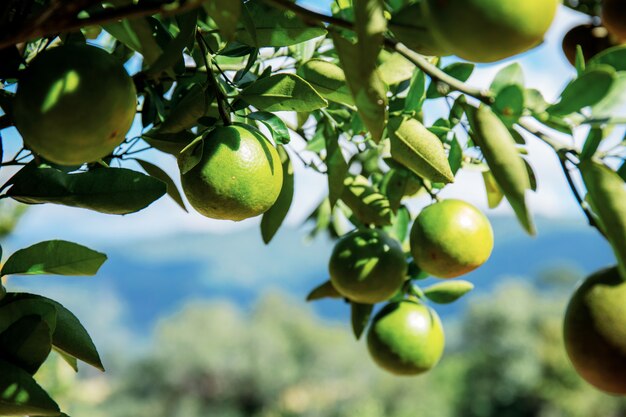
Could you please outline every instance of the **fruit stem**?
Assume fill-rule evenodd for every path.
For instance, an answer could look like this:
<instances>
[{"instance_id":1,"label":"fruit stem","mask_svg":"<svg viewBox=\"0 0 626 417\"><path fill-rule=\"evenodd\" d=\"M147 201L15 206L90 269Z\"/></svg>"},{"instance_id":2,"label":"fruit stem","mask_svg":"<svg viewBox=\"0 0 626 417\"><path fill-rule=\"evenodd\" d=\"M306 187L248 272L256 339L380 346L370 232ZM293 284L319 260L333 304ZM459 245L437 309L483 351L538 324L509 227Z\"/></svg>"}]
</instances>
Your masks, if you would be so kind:
<instances>
[{"instance_id":1,"label":"fruit stem","mask_svg":"<svg viewBox=\"0 0 626 417\"><path fill-rule=\"evenodd\" d=\"M202 36L201 32L197 30L196 33L196 38L201 51L201 52L207 72L207 80L214 88L219 113L224 125L229 127L232 123L230 113L227 108L228 106L228 100L227 96L222 89L220 84L211 65L210 65L208 57L210 53L206 41Z\"/></svg>"},{"instance_id":2,"label":"fruit stem","mask_svg":"<svg viewBox=\"0 0 626 417\"><path fill-rule=\"evenodd\" d=\"M422 184L433 200L438 202L442 200L441 199L438 195L438 193L435 193L430 183L429 183L423 179L422 180Z\"/></svg>"}]
</instances>

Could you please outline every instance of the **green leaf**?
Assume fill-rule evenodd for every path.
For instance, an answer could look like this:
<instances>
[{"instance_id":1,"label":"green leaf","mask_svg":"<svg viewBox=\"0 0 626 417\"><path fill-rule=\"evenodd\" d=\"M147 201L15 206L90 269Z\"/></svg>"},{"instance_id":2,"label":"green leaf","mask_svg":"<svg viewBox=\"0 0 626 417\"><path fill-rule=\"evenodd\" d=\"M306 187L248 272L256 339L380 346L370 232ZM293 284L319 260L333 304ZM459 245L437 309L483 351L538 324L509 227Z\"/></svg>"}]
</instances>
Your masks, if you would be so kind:
<instances>
[{"instance_id":1,"label":"green leaf","mask_svg":"<svg viewBox=\"0 0 626 417\"><path fill-rule=\"evenodd\" d=\"M27 248L18 250L9 257L3 266L1 272L1 276L18 274L27 275L53 274L60 275L95 275L100 267L108 257L104 254L90 249L84 246L61 240L52 240L38 243Z\"/></svg>"},{"instance_id":2,"label":"green leaf","mask_svg":"<svg viewBox=\"0 0 626 417\"><path fill-rule=\"evenodd\" d=\"M295 111L302 112L311 111L326 107L328 104L326 100L315 91L311 85L301 78L293 74L282 73L260 79L248 86L240 93L240 97L248 103L261 110L270 111Z\"/></svg>"},{"instance_id":3,"label":"green leaf","mask_svg":"<svg viewBox=\"0 0 626 417\"><path fill-rule=\"evenodd\" d=\"M514 85L523 88L524 84L524 76L522 66L518 63L513 63L502 69L498 73L495 77L489 89L496 95L500 92L505 88L509 86Z\"/></svg>"},{"instance_id":4,"label":"green leaf","mask_svg":"<svg viewBox=\"0 0 626 417\"><path fill-rule=\"evenodd\" d=\"M19 319L0 334L0 359L11 363L20 367L30 374L34 375L49 355L52 347L51 330L45 321L40 317L36 315L28 315Z\"/></svg>"},{"instance_id":5,"label":"green leaf","mask_svg":"<svg viewBox=\"0 0 626 417\"><path fill-rule=\"evenodd\" d=\"M272 207L263 214L261 222L261 231L263 240L267 244L270 242L282 224L287 215L292 203L294 192L294 172L292 164L288 154L284 147L280 145L276 147L281 159L283 174L283 184L278 198Z\"/></svg>"},{"instance_id":6,"label":"green leaf","mask_svg":"<svg viewBox=\"0 0 626 417\"><path fill-rule=\"evenodd\" d=\"M474 64L462 62L456 62L442 69L445 73L463 82L467 81L471 75L474 69ZM445 95L449 92L449 85L435 81L432 81L430 84L426 94L426 97L430 99L443 97Z\"/></svg>"},{"instance_id":7,"label":"green leaf","mask_svg":"<svg viewBox=\"0 0 626 417\"><path fill-rule=\"evenodd\" d=\"M206 116L211 104L215 100L214 89L208 89L206 85L194 84L176 105L171 110L163 122L157 129L158 135L180 132L195 126L200 118Z\"/></svg>"},{"instance_id":8,"label":"green leaf","mask_svg":"<svg viewBox=\"0 0 626 417\"><path fill-rule=\"evenodd\" d=\"M392 213L389 200L382 194L372 186L368 179L360 175L355 177L351 176L345 178L344 183L345 187L340 199L352 210L354 216L361 222L367 225L372 224L378 226L391 225Z\"/></svg>"},{"instance_id":9,"label":"green leaf","mask_svg":"<svg viewBox=\"0 0 626 417\"><path fill-rule=\"evenodd\" d=\"M142 135L142 139L148 143L149 145L162 152L168 153L175 156L179 155L181 151L197 138L197 135L190 132L185 131L169 134L162 134L153 129Z\"/></svg>"},{"instance_id":10,"label":"green leaf","mask_svg":"<svg viewBox=\"0 0 626 417\"><path fill-rule=\"evenodd\" d=\"M183 60L183 51L188 45L193 43L196 31L196 25L198 14L197 9L192 11L175 16L179 26L179 34L165 46L162 53L150 66L146 72L148 76L157 75L172 67ZM230 3L236 3L235 1Z\"/></svg>"},{"instance_id":11,"label":"green leaf","mask_svg":"<svg viewBox=\"0 0 626 417\"><path fill-rule=\"evenodd\" d=\"M489 208L493 209L499 206L504 196L493 175L490 171L483 171L482 174L485 186Z\"/></svg>"},{"instance_id":12,"label":"green leaf","mask_svg":"<svg viewBox=\"0 0 626 417\"><path fill-rule=\"evenodd\" d=\"M626 71L626 46L620 45L605 50L599 53L587 62L587 68L591 69L595 67L608 65L613 68L617 71Z\"/></svg>"},{"instance_id":13,"label":"green leaf","mask_svg":"<svg viewBox=\"0 0 626 417\"><path fill-rule=\"evenodd\" d=\"M584 143L582 151L580 155L580 159L584 160L592 158L597 150L603 138L604 134L603 130L600 128L592 128L589 132L587 137Z\"/></svg>"},{"instance_id":14,"label":"green leaf","mask_svg":"<svg viewBox=\"0 0 626 417\"><path fill-rule=\"evenodd\" d=\"M139 53L143 56L145 64L149 66L156 62L162 54L163 50L157 41L155 34L153 20L146 18L138 18L134 19L124 19L117 22L109 23L103 26L104 29L129 48Z\"/></svg>"},{"instance_id":15,"label":"green leaf","mask_svg":"<svg viewBox=\"0 0 626 417\"><path fill-rule=\"evenodd\" d=\"M440 46L433 36L433 32L429 26L432 20L424 9L425 0L417 2L413 2L402 8L395 13L389 23L389 28L398 40L413 50L423 55L436 56L440 56L449 55L449 52L444 48Z\"/></svg>"},{"instance_id":16,"label":"green leaf","mask_svg":"<svg viewBox=\"0 0 626 417\"><path fill-rule=\"evenodd\" d=\"M220 32L225 40L230 41L235 34L242 8L242 2L239 0L211 0L202 2L202 5L208 16L212 18L219 28Z\"/></svg>"},{"instance_id":17,"label":"green leaf","mask_svg":"<svg viewBox=\"0 0 626 417\"><path fill-rule=\"evenodd\" d=\"M416 70L413 75L411 79L410 85L405 102L405 112L411 113L414 112L419 112L422 110L422 106L426 97L426 80L424 72L420 70Z\"/></svg>"},{"instance_id":18,"label":"green leaf","mask_svg":"<svg viewBox=\"0 0 626 417\"><path fill-rule=\"evenodd\" d=\"M50 397L35 381L27 372L7 362L0 360L0 415L5 416L20 416L29 415L52 416L59 416L60 410L58 406Z\"/></svg>"},{"instance_id":19,"label":"green leaf","mask_svg":"<svg viewBox=\"0 0 626 417\"><path fill-rule=\"evenodd\" d=\"M463 158L463 151L461 146L456 136L455 135L450 143L450 149L448 157L450 168L454 176L462 166Z\"/></svg>"},{"instance_id":20,"label":"green leaf","mask_svg":"<svg viewBox=\"0 0 626 417\"><path fill-rule=\"evenodd\" d=\"M245 3L245 7L249 13L250 19L254 23L255 29L255 36L251 35L250 31L243 26L237 29L236 39L245 44L258 47L280 47L293 45L326 35L327 32L322 25L313 25L306 22L297 16L294 12L280 8L272 7L259 0L251 0Z\"/></svg>"},{"instance_id":21,"label":"green leaf","mask_svg":"<svg viewBox=\"0 0 626 417\"><path fill-rule=\"evenodd\" d=\"M620 167L617 172L618 175L625 181L626 181L626 162L624 162Z\"/></svg>"},{"instance_id":22,"label":"green leaf","mask_svg":"<svg viewBox=\"0 0 626 417\"><path fill-rule=\"evenodd\" d=\"M163 182L138 172L122 168L98 168L85 173L73 174L67 174L52 168L27 165L11 179L12 187L7 191L7 195L14 199L23 203L30 204L50 203L83 208L109 214L129 214L143 209L165 194L166 186Z\"/></svg>"},{"instance_id":23,"label":"green leaf","mask_svg":"<svg viewBox=\"0 0 626 417\"><path fill-rule=\"evenodd\" d=\"M390 53L383 50L380 55L381 64L379 66L379 72L384 83L388 85L395 85L407 80L411 79L415 71L417 71L415 65L399 53Z\"/></svg>"},{"instance_id":24,"label":"green leaf","mask_svg":"<svg viewBox=\"0 0 626 417\"><path fill-rule=\"evenodd\" d=\"M391 157L419 176L434 182L449 183L454 182L454 175L451 170L443 145L439 139L417 120L412 118L403 118L397 117L390 120L388 127L391 144Z\"/></svg>"},{"instance_id":25,"label":"green leaf","mask_svg":"<svg viewBox=\"0 0 626 417\"><path fill-rule=\"evenodd\" d=\"M75 372L78 372L78 363L76 358L68 354L67 354L61 350L54 347L53 348L53 349Z\"/></svg>"},{"instance_id":26,"label":"green leaf","mask_svg":"<svg viewBox=\"0 0 626 417\"><path fill-rule=\"evenodd\" d=\"M530 179L524 161L517 150L515 140L503 122L492 112L488 106L481 105L477 110L467 105L466 110L474 134L472 137L481 150L484 157L497 183L511 205L522 225L529 234L535 235L535 228L531 215L526 204L526 190L531 189Z\"/></svg>"},{"instance_id":27,"label":"green leaf","mask_svg":"<svg viewBox=\"0 0 626 417\"><path fill-rule=\"evenodd\" d=\"M172 199L175 202L186 212L188 211L185 206L183 199L178 188L170 176L163 170L159 167L147 161L139 159L135 159L142 168L151 176L161 181L165 184L167 189L167 193Z\"/></svg>"},{"instance_id":28,"label":"green leaf","mask_svg":"<svg viewBox=\"0 0 626 417\"><path fill-rule=\"evenodd\" d=\"M506 124L510 126L516 123L523 114L524 108L524 100L525 98L523 89L517 85L508 85L510 86L503 87L496 96L493 108L501 117Z\"/></svg>"},{"instance_id":29,"label":"green leaf","mask_svg":"<svg viewBox=\"0 0 626 417\"><path fill-rule=\"evenodd\" d=\"M387 197L391 209L394 213L399 209L402 199L405 195L409 180L408 171L402 168L396 168L394 167L385 173L382 179L379 183L380 192Z\"/></svg>"},{"instance_id":30,"label":"green leaf","mask_svg":"<svg viewBox=\"0 0 626 417\"><path fill-rule=\"evenodd\" d=\"M353 6L355 19L354 23L358 41L357 45L360 56L360 63L367 68L375 68L378 57L383 47L384 33L387 28L387 20L384 14L384 9L385 5L383 0L353 0Z\"/></svg>"},{"instance_id":31,"label":"green leaf","mask_svg":"<svg viewBox=\"0 0 626 417\"><path fill-rule=\"evenodd\" d=\"M397 211L391 226L384 229L392 236L400 242L404 242L410 230L409 226L411 221L411 216L409 211L405 206L401 206Z\"/></svg>"},{"instance_id":32,"label":"green leaf","mask_svg":"<svg viewBox=\"0 0 626 417\"><path fill-rule=\"evenodd\" d=\"M45 297L33 294L23 293L9 293L1 302L6 305L2 309L22 304L29 303L40 308L50 307L55 311L56 319L53 327L52 340L53 348L61 353L78 359L100 370L104 370L101 360L93 341L84 327L75 315L61 304L55 301ZM0 321L0 329L2 328Z\"/></svg>"},{"instance_id":33,"label":"green leaf","mask_svg":"<svg viewBox=\"0 0 626 417\"><path fill-rule=\"evenodd\" d=\"M320 285L315 288L307 295L306 300L308 302L326 298L331 298L335 299L342 298L344 297L336 291L335 287L332 284L330 280Z\"/></svg>"},{"instance_id":34,"label":"green leaf","mask_svg":"<svg viewBox=\"0 0 626 417\"><path fill-rule=\"evenodd\" d=\"M202 159L204 147L204 138L208 135L209 131L205 131L202 136L199 136L186 146L180 153L179 157L177 159L181 175L185 174L195 167Z\"/></svg>"},{"instance_id":35,"label":"green leaf","mask_svg":"<svg viewBox=\"0 0 626 417\"><path fill-rule=\"evenodd\" d=\"M468 281L460 280L453 280L434 284L428 287L423 290L424 295L430 300L439 304L448 304L454 302L473 289L474 285Z\"/></svg>"},{"instance_id":36,"label":"green leaf","mask_svg":"<svg viewBox=\"0 0 626 417\"><path fill-rule=\"evenodd\" d=\"M267 127L271 134L274 141L278 144L288 144L290 141L290 137L288 129L284 121L279 117L271 113L267 112L255 112L245 116L251 119L256 120L262 123Z\"/></svg>"},{"instance_id":37,"label":"green leaf","mask_svg":"<svg viewBox=\"0 0 626 417\"><path fill-rule=\"evenodd\" d=\"M601 163L590 160L584 160L578 165L588 192L588 198L594 211L599 218L605 234L614 251L622 278L626 281L626 204L626 190L624 182L617 173Z\"/></svg>"},{"instance_id":38,"label":"green leaf","mask_svg":"<svg viewBox=\"0 0 626 417\"><path fill-rule=\"evenodd\" d=\"M0 333L4 332L12 325L24 317L29 316L39 316L47 325L52 332L56 329L58 312L53 306L47 303L42 303L38 300L29 300L31 299L13 301L16 293L7 293L0 303Z\"/></svg>"},{"instance_id":39,"label":"green leaf","mask_svg":"<svg viewBox=\"0 0 626 417\"><path fill-rule=\"evenodd\" d=\"M354 100L346 83L346 79L344 71L338 66L330 62L319 59L312 59L298 67L297 74L308 82L321 96L330 101L351 106L354 106Z\"/></svg>"},{"instance_id":40,"label":"green leaf","mask_svg":"<svg viewBox=\"0 0 626 417\"><path fill-rule=\"evenodd\" d=\"M547 108L547 111L552 115L567 115L598 103L607 96L616 78L615 70L608 68L597 68L584 73L568 85L561 94L561 98L559 102Z\"/></svg>"},{"instance_id":41,"label":"green leaf","mask_svg":"<svg viewBox=\"0 0 626 417\"><path fill-rule=\"evenodd\" d=\"M625 117L626 95L623 93L626 89L626 71L621 71L616 74L616 78L608 94L600 101L591 107L591 117L598 119L605 119L607 123L616 118L621 118Z\"/></svg>"},{"instance_id":42,"label":"green leaf","mask_svg":"<svg viewBox=\"0 0 626 417\"><path fill-rule=\"evenodd\" d=\"M327 174L329 186L329 201L332 209L337 201L342 195L345 187L344 180L348 171L348 165L345 160L340 147L338 133L327 124L326 123L324 131L324 136L326 147L326 158L325 162L327 167Z\"/></svg>"},{"instance_id":43,"label":"green leaf","mask_svg":"<svg viewBox=\"0 0 626 417\"><path fill-rule=\"evenodd\" d=\"M359 45L355 45L343 37L333 33L333 42L345 73L347 82L359 114L365 126L369 131L374 141L379 142L382 138L387 118L387 88L381 78L374 59L369 66L371 57L364 57L366 51Z\"/></svg>"},{"instance_id":44,"label":"green leaf","mask_svg":"<svg viewBox=\"0 0 626 417\"><path fill-rule=\"evenodd\" d=\"M357 340L361 337L370 320L373 308L373 304L363 304L359 303L351 302L351 321L353 332Z\"/></svg>"}]
</instances>

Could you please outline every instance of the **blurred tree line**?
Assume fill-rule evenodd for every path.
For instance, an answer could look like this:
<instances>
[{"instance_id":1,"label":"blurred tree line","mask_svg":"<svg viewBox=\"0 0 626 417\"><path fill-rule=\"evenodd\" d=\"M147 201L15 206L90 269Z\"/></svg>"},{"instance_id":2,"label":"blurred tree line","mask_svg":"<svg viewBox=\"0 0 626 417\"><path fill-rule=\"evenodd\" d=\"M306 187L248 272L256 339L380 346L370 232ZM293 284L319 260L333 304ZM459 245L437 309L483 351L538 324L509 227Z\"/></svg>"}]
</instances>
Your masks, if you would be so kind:
<instances>
[{"instance_id":1,"label":"blurred tree line","mask_svg":"<svg viewBox=\"0 0 626 417\"><path fill-rule=\"evenodd\" d=\"M300 302L279 294L266 295L247 313L227 302L193 302L176 315L164 320L156 330L152 352L125 365L109 380L93 379L67 385L68 378L61 363L51 363L44 371L42 383L58 396L64 393L71 415L97 417L355 417L619 417L626 416L626 400L606 395L586 385L574 372L565 355L560 328L567 292L562 281L554 291L539 290L527 281L507 279L491 293L475 297L461 317L453 321L444 319L448 340L446 358L430 374L414 378L393 377L376 368L368 358L365 343L355 342L347 328L322 321Z\"/></svg>"}]
</instances>

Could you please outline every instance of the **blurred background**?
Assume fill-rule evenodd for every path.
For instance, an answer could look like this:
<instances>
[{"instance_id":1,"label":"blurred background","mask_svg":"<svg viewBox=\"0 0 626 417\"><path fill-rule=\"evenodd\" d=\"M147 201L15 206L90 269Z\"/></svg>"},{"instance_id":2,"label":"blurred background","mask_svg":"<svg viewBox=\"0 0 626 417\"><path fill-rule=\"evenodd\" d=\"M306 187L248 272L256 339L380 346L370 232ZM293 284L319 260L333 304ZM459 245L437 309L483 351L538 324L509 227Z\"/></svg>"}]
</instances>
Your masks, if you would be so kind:
<instances>
[{"instance_id":1,"label":"blurred background","mask_svg":"<svg viewBox=\"0 0 626 417\"><path fill-rule=\"evenodd\" d=\"M305 221L326 193L325 177L297 166L294 203L286 223L269 246L262 244L258 218L238 223L212 221L194 213L186 213L165 197L140 213L117 217L59 206L34 206L24 210L4 201L0 206L0 235L17 223L15 230L0 239L5 255L42 240L65 238L106 253L109 259L95 278L14 277L8 281L8 290L36 292L60 301L81 318L101 352L107 372L103 375L84 366L78 375L54 355L37 376L40 382L70 415L97 417L301 416L308 417L418 417L423 416L514 417L611 417L626 416L626 401L589 388L575 373L566 357L561 338L561 320L568 297L581 279L591 272L614 263L611 249L595 230L587 226L565 182L556 157L535 141L529 142L530 159L538 175L538 191L530 200L538 224L538 237L524 235L507 204L489 211L480 172L465 172L441 195L466 199L486 212L492 221L496 242L493 256L482 268L464 277L476 285L474 292L452 306L436 306L445 326L447 345L443 361L428 375L410 378L393 377L378 369L369 358L364 341L355 341L349 327L349 305L336 300L305 304L306 293L328 278L327 263L333 244L326 236L309 237L312 226ZM528 86L540 89L549 98L554 98L574 73L559 48L566 30L587 21L585 17L563 8L544 45L515 59L523 65ZM480 67L469 83L484 87L508 61ZM177 179L175 159L148 150L144 158L159 164ZM20 138L14 131L4 137L6 155L20 148ZM434 122L442 103L433 102L425 113ZM316 0L303 4L326 13L327 8ZM428 200L419 197L411 205L416 210ZM302 149L304 144L294 137L293 148ZM8 168L0 173L2 180L12 173ZM584 138L587 132L581 131L574 140Z\"/></svg>"}]
</instances>

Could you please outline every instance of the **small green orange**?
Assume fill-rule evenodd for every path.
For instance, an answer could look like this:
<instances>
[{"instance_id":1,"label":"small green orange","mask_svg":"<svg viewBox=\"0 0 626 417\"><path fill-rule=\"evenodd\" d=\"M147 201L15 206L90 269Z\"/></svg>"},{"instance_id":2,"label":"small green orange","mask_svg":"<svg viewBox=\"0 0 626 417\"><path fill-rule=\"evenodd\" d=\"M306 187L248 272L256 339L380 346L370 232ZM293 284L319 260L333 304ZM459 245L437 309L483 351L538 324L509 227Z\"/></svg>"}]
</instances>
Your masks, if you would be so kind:
<instances>
[{"instance_id":1,"label":"small green orange","mask_svg":"<svg viewBox=\"0 0 626 417\"><path fill-rule=\"evenodd\" d=\"M26 146L49 161L61 165L77 165L98 160L108 155L122 142L134 119L137 100L134 84L121 62L103 49L87 45L65 45L46 50L35 57L27 68L19 77L13 112L16 125Z\"/></svg>"},{"instance_id":2,"label":"small green orange","mask_svg":"<svg viewBox=\"0 0 626 417\"><path fill-rule=\"evenodd\" d=\"M410 246L414 261L420 269L433 276L441 278L453 278L467 273L481 266L489 257L492 251L494 242L492 229L489 220L476 208L470 204L460 200L449 199L430 205L423 209L416 219L412 227L410 235Z\"/></svg>"},{"instance_id":3,"label":"small green orange","mask_svg":"<svg viewBox=\"0 0 626 417\"><path fill-rule=\"evenodd\" d=\"M358 303L371 304L387 300L401 288L406 278L407 266L404 253L400 244L379 229L360 229L352 232L342 237L335 245L329 263L329 269L331 281L336 290L343 296Z\"/></svg>"},{"instance_id":4,"label":"small green orange","mask_svg":"<svg viewBox=\"0 0 626 417\"><path fill-rule=\"evenodd\" d=\"M577 372L588 382L599 389L613 394L626 395L626 283L621 277L616 267L599 271L588 277L576 291L569 302L564 320L564 340L567 353Z\"/></svg>"},{"instance_id":5,"label":"small green orange","mask_svg":"<svg viewBox=\"0 0 626 417\"><path fill-rule=\"evenodd\" d=\"M416 375L432 369L439 361L443 353L445 342L444 331L439 317L435 311L426 305L414 301L404 300L404 301L388 304L375 316L368 332L367 343L370 354L376 363L382 368L394 374L401 375Z\"/></svg>"},{"instance_id":6,"label":"small green orange","mask_svg":"<svg viewBox=\"0 0 626 417\"><path fill-rule=\"evenodd\" d=\"M281 161L277 151L269 140L253 127L245 125L219 126L203 138L202 157L198 164L181 176L182 187L191 205L200 213L209 218L238 221L260 215L269 209L276 201L282 188L283 176ZM187 157L185 153L179 159L179 165L184 165Z\"/></svg>"}]
</instances>

